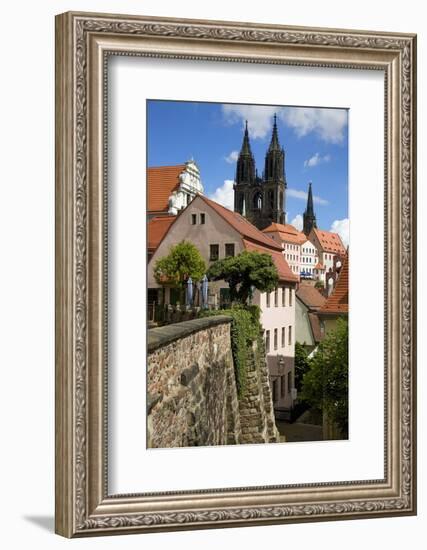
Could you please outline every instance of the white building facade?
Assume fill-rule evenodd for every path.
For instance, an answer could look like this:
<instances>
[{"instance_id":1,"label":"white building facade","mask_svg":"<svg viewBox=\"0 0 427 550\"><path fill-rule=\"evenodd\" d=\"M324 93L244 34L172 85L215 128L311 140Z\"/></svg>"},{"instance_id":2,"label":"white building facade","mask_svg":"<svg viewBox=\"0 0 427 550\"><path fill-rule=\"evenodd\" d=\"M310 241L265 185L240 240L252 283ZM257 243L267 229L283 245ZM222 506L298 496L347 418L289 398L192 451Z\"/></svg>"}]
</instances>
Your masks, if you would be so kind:
<instances>
[{"instance_id":1,"label":"white building facade","mask_svg":"<svg viewBox=\"0 0 427 550\"><path fill-rule=\"evenodd\" d=\"M170 194L168 202L168 214L177 215L179 211L185 208L197 194L203 194L204 190L200 175L200 171L195 161L192 159L185 164L185 168L179 175L179 186Z\"/></svg>"},{"instance_id":2,"label":"white building facade","mask_svg":"<svg viewBox=\"0 0 427 550\"><path fill-rule=\"evenodd\" d=\"M263 327L267 362L269 369L271 388L276 415L280 417L280 413L292 408L295 399L294 382L295 340L295 286L281 283L277 289L270 293L257 294L254 298L254 302L261 308L261 323Z\"/></svg>"}]
</instances>

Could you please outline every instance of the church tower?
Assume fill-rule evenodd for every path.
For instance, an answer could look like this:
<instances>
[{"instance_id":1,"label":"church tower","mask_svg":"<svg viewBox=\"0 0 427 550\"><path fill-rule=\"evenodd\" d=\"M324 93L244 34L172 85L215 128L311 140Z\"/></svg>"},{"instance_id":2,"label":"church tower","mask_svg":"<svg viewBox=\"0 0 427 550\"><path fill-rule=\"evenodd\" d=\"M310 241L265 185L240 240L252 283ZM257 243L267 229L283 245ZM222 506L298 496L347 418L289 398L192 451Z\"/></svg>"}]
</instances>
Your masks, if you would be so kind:
<instances>
[{"instance_id":1,"label":"church tower","mask_svg":"<svg viewBox=\"0 0 427 550\"><path fill-rule=\"evenodd\" d=\"M234 190L234 210L244 216L261 230L269 226L272 222L285 223L284 207L286 183L284 164L285 154L279 143L276 115L275 114L271 141L265 159L265 169L262 179L258 175L255 166L255 161L250 146L247 120L246 124L242 146L237 162Z\"/></svg>"},{"instance_id":2,"label":"church tower","mask_svg":"<svg viewBox=\"0 0 427 550\"><path fill-rule=\"evenodd\" d=\"M307 238L313 228L317 228L316 217L314 212L312 190L312 184L313 183L309 182L309 188L308 193L307 204L306 209L303 214L303 231Z\"/></svg>"},{"instance_id":3,"label":"church tower","mask_svg":"<svg viewBox=\"0 0 427 550\"><path fill-rule=\"evenodd\" d=\"M255 162L250 145L247 120L246 122L243 141L237 162L234 189L234 211L238 212L245 217L248 210L248 202L250 195L250 190L255 180Z\"/></svg>"},{"instance_id":4,"label":"church tower","mask_svg":"<svg viewBox=\"0 0 427 550\"><path fill-rule=\"evenodd\" d=\"M285 152L280 146L278 135L276 115L274 115L274 121L271 141L265 158L264 181L263 186L266 200L264 212L265 228L273 222L284 224L285 222L284 208L286 184L284 163L285 161Z\"/></svg>"}]
</instances>

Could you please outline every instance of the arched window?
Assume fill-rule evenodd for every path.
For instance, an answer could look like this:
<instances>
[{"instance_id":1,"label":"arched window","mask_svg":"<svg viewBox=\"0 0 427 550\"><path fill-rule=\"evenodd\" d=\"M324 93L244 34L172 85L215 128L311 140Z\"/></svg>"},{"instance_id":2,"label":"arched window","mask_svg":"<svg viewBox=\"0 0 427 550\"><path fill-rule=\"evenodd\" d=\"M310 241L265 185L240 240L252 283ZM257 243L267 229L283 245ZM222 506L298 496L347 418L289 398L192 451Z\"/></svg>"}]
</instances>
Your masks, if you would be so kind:
<instances>
[{"instance_id":1,"label":"arched window","mask_svg":"<svg viewBox=\"0 0 427 550\"><path fill-rule=\"evenodd\" d=\"M260 191L256 192L253 198L253 208L261 210L262 208L262 195Z\"/></svg>"},{"instance_id":2,"label":"arched window","mask_svg":"<svg viewBox=\"0 0 427 550\"><path fill-rule=\"evenodd\" d=\"M244 196L243 192L242 194L241 192L239 195L239 201L238 206L240 213L243 210Z\"/></svg>"},{"instance_id":3,"label":"arched window","mask_svg":"<svg viewBox=\"0 0 427 550\"><path fill-rule=\"evenodd\" d=\"M268 195L269 205L271 209L274 209L274 193L271 189L268 193Z\"/></svg>"}]
</instances>

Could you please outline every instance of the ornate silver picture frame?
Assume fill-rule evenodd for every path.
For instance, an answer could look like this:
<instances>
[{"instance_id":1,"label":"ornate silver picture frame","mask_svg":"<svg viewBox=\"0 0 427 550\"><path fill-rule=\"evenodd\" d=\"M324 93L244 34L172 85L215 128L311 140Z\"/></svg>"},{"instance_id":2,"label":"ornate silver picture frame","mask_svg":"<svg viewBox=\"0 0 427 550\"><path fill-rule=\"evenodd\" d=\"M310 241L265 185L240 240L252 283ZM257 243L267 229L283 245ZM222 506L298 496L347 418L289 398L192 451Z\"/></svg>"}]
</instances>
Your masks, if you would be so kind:
<instances>
[{"instance_id":1,"label":"ornate silver picture frame","mask_svg":"<svg viewBox=\"0 0 427 550\"><path fill-rule=\"evenodd\" d=\"M297 522L409 515L416 514L416 80L416 36L410 34L303 28L216 21L203 21L69 12L56 17L56 511L56 533L66 537L243 526ZM380 479L185 491L165 491L154 493L110 494L108 490L107 307L107 96L107 63L109 56L134 56L252 64L254 71L258 64L289 65L371 70L384 72L385 271L384 460L384 477Z\"/></svg>"}]
</instances>

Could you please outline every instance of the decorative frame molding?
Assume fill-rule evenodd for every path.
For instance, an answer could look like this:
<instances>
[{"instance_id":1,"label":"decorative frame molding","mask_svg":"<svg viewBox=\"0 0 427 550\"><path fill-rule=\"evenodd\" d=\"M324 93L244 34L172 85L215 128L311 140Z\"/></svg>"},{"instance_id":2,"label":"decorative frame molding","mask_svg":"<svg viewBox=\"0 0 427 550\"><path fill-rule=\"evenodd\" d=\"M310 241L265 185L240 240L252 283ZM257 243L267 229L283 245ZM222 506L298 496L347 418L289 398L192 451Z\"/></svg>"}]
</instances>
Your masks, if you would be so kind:
<instances>
[{"instance_id":1,"label":"decorative frame molding","mask_svg":"<svg viewBox=\"0 0 427 550\"><path fill-rule=\"evenodd\" d=\"M68 12L56 17L56 444L56 532L66 537L310 521L416 514L416 425L415 421L416 345L416 200L415 193L416 159L416 35L261 25L245 23L187 20ZM134 55L220 61L381 70L385 72L386 274L386 366L385 479L359 482L311 484L292 486L193 491L109 496L107 491L106 420L106 228L106 60L109 55Z\"/></svg>"}]
</instances>

